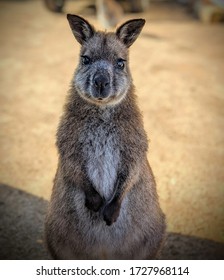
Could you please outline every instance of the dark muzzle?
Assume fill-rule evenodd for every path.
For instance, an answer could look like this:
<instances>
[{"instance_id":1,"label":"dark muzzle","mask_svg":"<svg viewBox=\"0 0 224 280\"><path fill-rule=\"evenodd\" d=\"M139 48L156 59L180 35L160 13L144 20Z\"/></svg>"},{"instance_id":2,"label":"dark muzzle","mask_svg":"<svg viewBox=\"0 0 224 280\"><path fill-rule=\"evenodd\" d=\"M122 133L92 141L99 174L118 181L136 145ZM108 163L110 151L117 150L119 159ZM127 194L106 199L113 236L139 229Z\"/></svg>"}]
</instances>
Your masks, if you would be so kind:
<instances>
[{"instance_id":1,"label":"dark muzzle","mask_svg":"<svg viewBox=\"0 0 224 280\"><path fill-rule=\"evenodd\" d=\"M99 98L97 99L102 99L108 97L109 93L109 88L110 82L109 75L103 74L96 74L93 80L94 88L94 97Z\"/></svg>"}]
</instances>

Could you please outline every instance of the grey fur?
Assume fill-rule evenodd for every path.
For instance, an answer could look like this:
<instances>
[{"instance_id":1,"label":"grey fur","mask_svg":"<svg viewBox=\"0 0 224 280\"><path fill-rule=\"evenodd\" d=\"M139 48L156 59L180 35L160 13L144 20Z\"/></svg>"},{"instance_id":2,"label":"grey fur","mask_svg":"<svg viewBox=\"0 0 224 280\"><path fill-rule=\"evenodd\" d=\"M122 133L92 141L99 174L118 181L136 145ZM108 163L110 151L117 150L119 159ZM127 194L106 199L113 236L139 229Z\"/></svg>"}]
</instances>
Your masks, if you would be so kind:
<instances>
[{"instance_id":1,"label":"grey fur","mask_svg":"<svg viewBox=\"0 0 224 280\"><path fill-rule=\"evenodd\" d=\"M148 140L143 127L142 117L137 104L128 63L128 49L138 36L145 22L142 18L126 22L113 33L98 32L83 18L73 15L68 15L68 19L74 35L81 45L80 62L75 73L64 112L60 122L57 134L57 145L59 153L59 161L46 222L46 240L48 248L53 258L60 259L146 259L155 258L162 244L165 233L165 218L159 206L155 181L147 159Z\"/></svg>"}]
</instances>

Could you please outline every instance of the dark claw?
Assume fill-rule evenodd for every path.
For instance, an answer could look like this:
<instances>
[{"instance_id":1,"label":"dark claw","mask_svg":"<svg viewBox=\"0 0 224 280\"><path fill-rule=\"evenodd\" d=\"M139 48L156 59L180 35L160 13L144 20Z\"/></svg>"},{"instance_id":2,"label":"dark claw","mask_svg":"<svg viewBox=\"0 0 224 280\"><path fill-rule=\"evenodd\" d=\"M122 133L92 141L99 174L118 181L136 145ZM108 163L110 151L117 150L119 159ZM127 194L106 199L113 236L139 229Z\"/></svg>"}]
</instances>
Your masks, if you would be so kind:
<instances>
[{"instance_id":1,"label":"dark claw","mask_svg":"<svg viewBox=\"0 0 224 280\"><path fill-rule=\"evenodd\" d=\"M86 195L86 198L85 205L88 209L93 211L95 212L99 211L99 210L103 204L103 200L101 196L96 192L95 194L90 195Z\"/></svg>"},{"instance_id":2,"label":"dark claw","mask_svg":"<svg viewBox=\"0 0 224 280\"><path fill-rule=\"evenodd\" d=\"M116 202L113 202L113 201L105 207L103 212L103 216L104 220L108 226L109 226L116 222L117 219L119 215L120 211L120 204Z\"/></svg>"}]
</instances>

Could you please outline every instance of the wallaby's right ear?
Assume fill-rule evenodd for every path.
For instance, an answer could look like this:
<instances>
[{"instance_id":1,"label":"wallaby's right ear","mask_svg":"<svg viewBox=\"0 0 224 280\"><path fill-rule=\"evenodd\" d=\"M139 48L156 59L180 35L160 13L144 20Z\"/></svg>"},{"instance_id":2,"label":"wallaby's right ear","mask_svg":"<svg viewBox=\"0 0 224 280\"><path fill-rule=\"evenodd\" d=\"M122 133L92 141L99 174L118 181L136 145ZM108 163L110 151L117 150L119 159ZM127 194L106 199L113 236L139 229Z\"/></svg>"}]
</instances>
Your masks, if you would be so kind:
<instances>
[{"instance_id":1,"label":"wallaby's right ear","mask_svg":"<svg viewBox=\"0 0 224 280\"><path fill-rule=\"evenodd\" d=\"M69 22L69 24L76 39L81 45L85 42L89 40L94 34L95 33L95 29L83 18L76 15L67 14L67 18Z\"/></svg>"}]
</instances>

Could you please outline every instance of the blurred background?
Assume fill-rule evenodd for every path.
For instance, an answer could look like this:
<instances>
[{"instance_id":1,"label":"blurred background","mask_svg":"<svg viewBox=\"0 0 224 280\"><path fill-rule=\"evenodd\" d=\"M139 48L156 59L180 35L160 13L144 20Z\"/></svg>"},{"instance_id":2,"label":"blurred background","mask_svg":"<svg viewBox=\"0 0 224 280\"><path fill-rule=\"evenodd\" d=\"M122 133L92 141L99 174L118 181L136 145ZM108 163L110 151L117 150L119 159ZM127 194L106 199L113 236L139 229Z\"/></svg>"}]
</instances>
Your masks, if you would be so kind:
<instances>
[{"instance_id":1,"label":"blurred background","mask_svg":"<svg viewBox=\"0 0 224 280\"><path fill-rule=\"evenodd\" d=\"M217 259L224 258L224 23L224 0L208 0L152 1L142 0L136 1L64 0L14 0L4 1L0 0L0 188L0 259L42 259L49 258L43 246L43 224L57 164L57 152L55 146L55 134L69 85L78 59L80 46L75 40L66 19L66 13L78 14L84 17L101 30L112 30L127 19L141 17L146 19L146 24L139 38L130 50L130 63L139 103L144 119L145 128L150 139L148 157L156 179L161 206L167 217L168 237L161 258L168 259Z\"/></svg>"}]
</instances>

